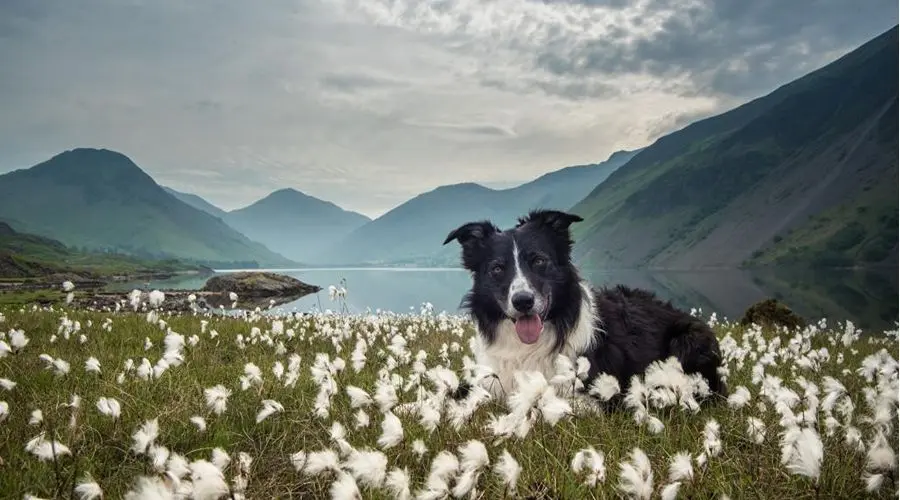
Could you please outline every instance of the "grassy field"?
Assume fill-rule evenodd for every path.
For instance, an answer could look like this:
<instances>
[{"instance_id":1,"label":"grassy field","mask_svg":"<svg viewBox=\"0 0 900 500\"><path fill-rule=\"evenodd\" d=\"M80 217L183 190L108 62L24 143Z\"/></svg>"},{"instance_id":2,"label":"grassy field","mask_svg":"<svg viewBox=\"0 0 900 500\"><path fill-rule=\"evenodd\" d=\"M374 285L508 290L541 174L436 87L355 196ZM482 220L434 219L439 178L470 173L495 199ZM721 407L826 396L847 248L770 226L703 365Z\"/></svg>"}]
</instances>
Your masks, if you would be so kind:
<instances>
[{"instance_id":1,"label":"grassy field","mask_svg":"<svg viewBox=\"0 0 900 500\"><path fill-rule=\"evenodd\" d=\"M0 498L90 498L101 491L105 498L429 498L518 496L524 498L897 498L897 332L859 332L850 325L819 325L800 332L767 332L716 323L728 361L725 370L732 394L730 400L692 408L693 390L704 390L672 366L657 367L625 398L629 407L606 413L566 394L578 372L562 370L558 380L532 380L514 411L474 390L471 399L458 404L447 395L459 380L485 374L469 365L472 325L463 318L422 312L418 314L264 316L257 313L236 318L157 314L146 296L135 313L124 296L120 312L78 311L59 307L0 305Z\"/></svg>"}]
</instances>

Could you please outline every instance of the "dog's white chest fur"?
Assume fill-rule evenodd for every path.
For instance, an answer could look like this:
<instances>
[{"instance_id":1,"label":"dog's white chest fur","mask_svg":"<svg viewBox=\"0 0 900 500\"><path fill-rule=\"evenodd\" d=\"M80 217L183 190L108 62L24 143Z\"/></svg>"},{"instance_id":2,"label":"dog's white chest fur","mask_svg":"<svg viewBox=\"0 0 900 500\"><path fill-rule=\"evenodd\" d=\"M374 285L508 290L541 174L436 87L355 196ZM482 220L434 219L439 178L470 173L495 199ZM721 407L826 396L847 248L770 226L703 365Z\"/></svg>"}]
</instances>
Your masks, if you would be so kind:
<instances>
[{"instance_id":1,"label":"dog's white chest fur","mask_svg":"<svg viewBox=\"0 0 900 500\"><path fill-rule=\"evenodd\" d=\"M500 380L488 379L482 383L497 398L501 400L516 390L514 373L518 371L538 371L549 381L556 373L555 359L558 354L563 354L574 362L579 354L584 352L590 348L594 340L596 317L592 292L588 284L582 283L582 304L573 331L569 332L567 340L560 353L554 351L557 334L553 325L546 323L538 341L531 345L523 343L517 336L513 322L507 319L498 326L494 343L490 345L486 344L479 333L476 337L476 363L490 367Z\"/></svg>"}]
</instances>

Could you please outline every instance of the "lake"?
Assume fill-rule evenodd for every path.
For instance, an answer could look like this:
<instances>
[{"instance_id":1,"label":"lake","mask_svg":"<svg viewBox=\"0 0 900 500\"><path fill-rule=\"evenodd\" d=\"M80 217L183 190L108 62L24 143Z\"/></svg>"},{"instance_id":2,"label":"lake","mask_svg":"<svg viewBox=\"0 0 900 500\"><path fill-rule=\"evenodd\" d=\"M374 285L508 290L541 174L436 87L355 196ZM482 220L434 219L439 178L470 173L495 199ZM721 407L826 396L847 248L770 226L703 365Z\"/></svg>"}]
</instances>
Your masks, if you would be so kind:
<instances>
[{"instance_id":1,"label":"lake","mask_svg":"<svg viewBox=\"0 0 900 500\"><path fill-rule=\"evenodd\" d=\"M830 322L848 320L865 329L881 331L894 328L898 317L898 279L896 269L883 272L859 271L766 269L762 270L723 270L691 272L582 270L582 274L596 285L623 283L650 289L682 308L702 308L705 315L715 311L720 318L739 319L747 307L764 298L774 296L808 319L827 318ZM425 301L432 303L436 311L457 312L463 295L471 284L469 274L462 269L426 268L325 268L317 269L273 270L322 287L323 291L277 307L277 311L339 310L339 303L329 301L328 285L339 285L342 279L346 280L346 302L351 312L382 309L397 312L418 311ZM148 289L159 288L182 289L201 288L207 278L189 276L151 282L115 284L115 289L126 292L134 288Z\"/></svg>"}]
</instances>

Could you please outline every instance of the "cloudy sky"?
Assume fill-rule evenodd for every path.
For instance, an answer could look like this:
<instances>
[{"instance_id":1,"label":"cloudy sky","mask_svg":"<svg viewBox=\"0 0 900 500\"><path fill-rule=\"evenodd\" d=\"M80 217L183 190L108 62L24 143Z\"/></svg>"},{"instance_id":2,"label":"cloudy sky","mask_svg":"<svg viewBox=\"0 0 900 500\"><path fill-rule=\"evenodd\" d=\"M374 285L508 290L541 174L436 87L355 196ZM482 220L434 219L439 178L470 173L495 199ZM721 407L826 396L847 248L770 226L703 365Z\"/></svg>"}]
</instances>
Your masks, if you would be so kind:
<instances>
[{"instance_id":1,"label":"cloudy sky","mask_svg":"<svg viewBox=\"0 0 900 500\"><path fill-rule=\"evenodd\" d=\"M0 172L30 166L66 149L83 146L112 148L127 154L161 183L198 194L226 209L238 208L278 188L291 187L375 217L413 196L443 184L472 181L505 186L568 165L600 161L616 150L638 148L681 126L753 98L830 61L898 23L896 0L415 0L1 0L0 11Z\"/></svg>"}]
</instances>

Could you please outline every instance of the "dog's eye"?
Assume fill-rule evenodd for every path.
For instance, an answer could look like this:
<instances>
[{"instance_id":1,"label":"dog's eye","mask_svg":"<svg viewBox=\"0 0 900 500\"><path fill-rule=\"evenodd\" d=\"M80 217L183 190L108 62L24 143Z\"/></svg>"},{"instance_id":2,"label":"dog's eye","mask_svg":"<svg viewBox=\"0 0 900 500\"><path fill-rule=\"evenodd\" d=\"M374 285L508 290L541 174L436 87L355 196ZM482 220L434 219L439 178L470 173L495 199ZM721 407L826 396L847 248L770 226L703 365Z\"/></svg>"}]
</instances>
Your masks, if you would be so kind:
<instances>
[{"instance_id":1,"label":"dog's eye","mask_svg":"<svg viewBox=\"0 0 900 500\"><path fill-rule=\"evenodd\" d=\"M503 268L501 265L497 264L492 267L490 271L492 275L497 276L501 275L503 272Z\"/></svg>"},{"instance_id":2,"label":"dog's eye","mask_svg":"<svg viewBox=\"0 0 900 500\"><path fill-rule=\"evenodd\" d=\"M544 266L547 262L547 260L543 257L538 256L533 259L532 264L535 267L539 267Z\"/></svg>"}]
</instances>

